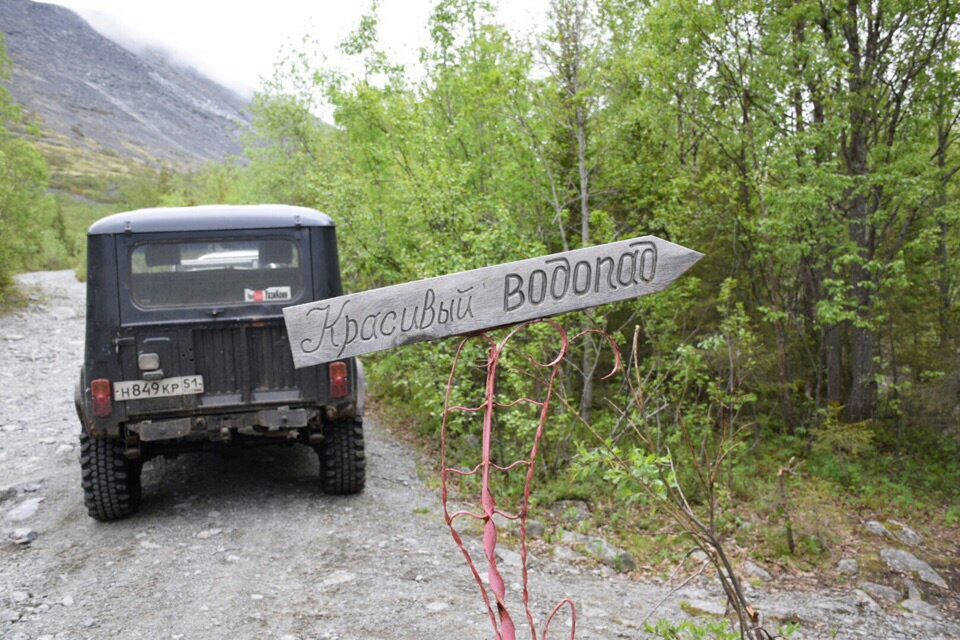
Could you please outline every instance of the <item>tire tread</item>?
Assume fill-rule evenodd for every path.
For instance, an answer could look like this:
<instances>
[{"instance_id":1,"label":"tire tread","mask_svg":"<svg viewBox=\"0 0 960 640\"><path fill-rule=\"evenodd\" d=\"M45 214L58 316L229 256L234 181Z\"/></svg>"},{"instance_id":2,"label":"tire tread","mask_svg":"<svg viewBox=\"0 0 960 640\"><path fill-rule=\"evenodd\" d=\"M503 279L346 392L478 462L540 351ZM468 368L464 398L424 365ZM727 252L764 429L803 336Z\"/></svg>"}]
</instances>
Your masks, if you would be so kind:
<instances>
[{"instance_id":1,"label":"tire tread","mask_svg":"<svg viewBox=\"0 0 960 640\"><path fill-rule=\"evenodd\" d=\"M112 521L127 518L139 509L141 496L140 462L128 460L124 455L123 446L111 440L90 438L88 434L82 432L80 439L81 484L84 494L84 503L90 516L100 521Z\"/></svg>"},{"instance_id":2,"label":"tire tread","mask_svg":"<svg viewBox=\"0 0 960 640\"><path fill-rule=\"evenodd\" d=\"M324 492L333 495L349 495L361 492L365 485L365 453L362 420L347 420L326 425L325 439L319 450L321 479Z\"/></svg>"}]
</instances>

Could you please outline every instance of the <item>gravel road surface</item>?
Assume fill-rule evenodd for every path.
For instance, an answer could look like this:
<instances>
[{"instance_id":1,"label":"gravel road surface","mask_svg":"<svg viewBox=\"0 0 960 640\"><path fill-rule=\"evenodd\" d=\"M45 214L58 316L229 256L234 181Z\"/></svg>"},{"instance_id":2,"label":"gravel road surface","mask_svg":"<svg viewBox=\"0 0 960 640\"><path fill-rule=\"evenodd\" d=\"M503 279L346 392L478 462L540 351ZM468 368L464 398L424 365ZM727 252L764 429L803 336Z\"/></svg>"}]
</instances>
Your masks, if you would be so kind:
<instances>
[{"instance_id":1,"label":"gravel road surface","mask_svg":"<svg viewBox=\"0 0 960 640\"><path fill-rule=\"evenodd\" d=\"M488 639L494 637L479 592L442 521L438 495L418 478L417 454L370 419L367 423L368 481L364 494L347 498L327 497L318 488L316 455L305 447L252 450L227 458L212 454L153 460L143 468L144 502L140 513L127 521L105 524L89 519L82 504L77 442L79 427L71 399L83 352L84 288L69 271L23 274L18 281L31 298L28 306L0 320L0 637L14 639L142 638L147 639ZM643 621L670 590L658 581L619 575L565 548L540 542L535 543L530 581L535 615L541 624L546 612L566 596L578 604L577 639L643 638ZM803 629L793 637L960 638L960 620L935 620L899 609L895 604L859 601L853 587L804 591L777 588L775 580L755 587L754 604L771 619L799 619ZM709 611L722 602L718 591L706 577L674 593L651 618L683 619L692 608ZM506 567L515 620L520 618L518 568ZM555 621L551 638L570 638L567 617ZM477 537L466 536L476 549Z\"/></svg>"}]
</instances>

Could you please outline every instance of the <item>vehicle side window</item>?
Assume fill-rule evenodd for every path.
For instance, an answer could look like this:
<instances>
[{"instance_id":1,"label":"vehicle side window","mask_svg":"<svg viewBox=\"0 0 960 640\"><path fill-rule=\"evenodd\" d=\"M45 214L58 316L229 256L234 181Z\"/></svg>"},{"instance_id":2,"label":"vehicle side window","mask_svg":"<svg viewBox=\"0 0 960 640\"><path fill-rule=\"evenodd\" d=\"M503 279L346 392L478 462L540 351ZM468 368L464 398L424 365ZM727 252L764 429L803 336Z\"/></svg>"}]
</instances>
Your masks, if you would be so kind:
<instances>
[{"instance_id":1,"label":"vehicle side window","mask_svg":"<svg viewBox=\"0 0 960 640\"><path fill-rule=\"evenodd\" d=\"M195 242L149 242L138 244L130 254L131 291L134 303L143 308L244 304L249 303L286 303L300 296L303 282L299 247L287 238L266 238L251 240L215 240Z\"/></svg>"}]
</instances>

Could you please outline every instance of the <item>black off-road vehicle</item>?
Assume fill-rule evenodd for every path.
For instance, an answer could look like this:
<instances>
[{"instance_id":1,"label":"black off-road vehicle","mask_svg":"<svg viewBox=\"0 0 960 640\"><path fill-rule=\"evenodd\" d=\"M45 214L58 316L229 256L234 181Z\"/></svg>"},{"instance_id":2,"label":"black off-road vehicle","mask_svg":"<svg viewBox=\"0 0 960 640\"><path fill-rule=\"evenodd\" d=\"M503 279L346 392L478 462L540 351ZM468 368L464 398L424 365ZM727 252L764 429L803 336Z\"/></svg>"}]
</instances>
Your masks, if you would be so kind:
<instances>
[{"instance_id":1,"label":"black off-road vehicle","mask_svg":"<svg viewBox=\"0 0 960 640\"><path fill-rule=\"evenodd\" d=\"M274 205L147 209L109 216L93 224L88 231L87 315L85 358L75 396L81 425L81 469L85 502L91 517L108 522L135 513L141 500L140 472L143 462L155 456L222 447L301 442L318 450L323 490L332 494L361 492L365 479L362 416L364 391L361 365L351 358L301 370L295 370L281 311L286 306L342 295L334 224L329 217L312 209Z\"/></svg>"}]
</instances>

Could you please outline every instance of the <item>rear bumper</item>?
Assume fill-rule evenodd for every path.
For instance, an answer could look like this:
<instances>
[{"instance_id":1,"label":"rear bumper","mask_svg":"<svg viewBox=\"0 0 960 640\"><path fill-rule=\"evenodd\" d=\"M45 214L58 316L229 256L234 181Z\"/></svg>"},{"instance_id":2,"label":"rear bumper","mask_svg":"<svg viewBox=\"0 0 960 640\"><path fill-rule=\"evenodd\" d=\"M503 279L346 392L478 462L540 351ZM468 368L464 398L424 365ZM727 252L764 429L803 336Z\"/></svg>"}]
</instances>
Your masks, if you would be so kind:
<instances>
[{"instance_id":1,"label":"rear bumper","mask_svg":"<svg viewBox=\"0 0 960 640\"><path fill-rule=\"evenodd\" d=\"M143 442L151 442L187 438L196 435L206 438L218 440L228 436L224 431L241 430L248 431L250 435L267 435L282 431L282 436L287 436L290 430L307 428L318 415L318 409L295 408L284 407L273 409L264 409L254 412L215 416L191 418L179 418L164 420L147 420L129 424L128 428Z\"/></svg>"}]
</instances>

